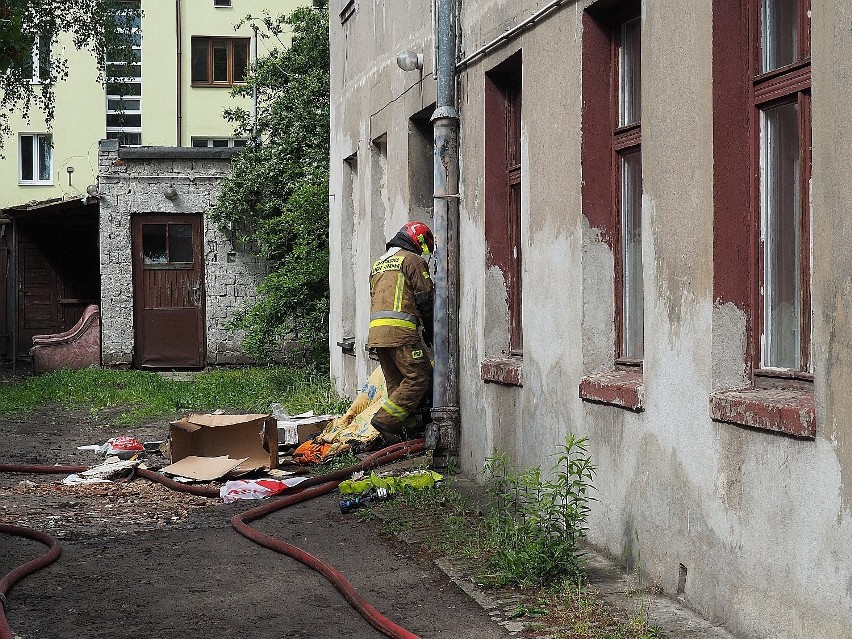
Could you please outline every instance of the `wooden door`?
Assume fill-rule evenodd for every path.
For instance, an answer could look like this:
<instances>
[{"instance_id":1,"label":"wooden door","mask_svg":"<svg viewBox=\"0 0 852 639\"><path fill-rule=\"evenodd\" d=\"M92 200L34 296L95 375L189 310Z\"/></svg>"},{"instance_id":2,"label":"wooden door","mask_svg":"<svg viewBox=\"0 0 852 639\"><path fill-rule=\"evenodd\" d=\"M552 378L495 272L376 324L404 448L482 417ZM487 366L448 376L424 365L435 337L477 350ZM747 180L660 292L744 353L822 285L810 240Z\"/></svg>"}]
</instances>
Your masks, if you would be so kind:
<instances>
[{"instance_id":1,"label":"wooden door","mask_svg":"<svg viewBox=\"0 0 852 639\"><path fill-rule=\"evenodd\" d=\"M132 217L135 342L135 363L137 367L160 368L201 368L205 365L206 341L204 318L204 265L202 247L202 221L200 215L140 215Z\"/></svg>"}]
</instances>

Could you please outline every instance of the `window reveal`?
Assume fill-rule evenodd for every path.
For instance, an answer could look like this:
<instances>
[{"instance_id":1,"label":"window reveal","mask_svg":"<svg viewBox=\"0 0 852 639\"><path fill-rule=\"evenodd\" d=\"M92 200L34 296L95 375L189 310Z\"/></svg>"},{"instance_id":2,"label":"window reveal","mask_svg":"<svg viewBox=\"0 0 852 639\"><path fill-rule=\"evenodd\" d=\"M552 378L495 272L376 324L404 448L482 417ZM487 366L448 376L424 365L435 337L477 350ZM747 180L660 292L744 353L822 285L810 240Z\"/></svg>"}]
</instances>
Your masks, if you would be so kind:
<instances>
[{"instance_id":1,"label":"window reveal","mask_svg":"<svg viewBox=\"0 0 852 639\"><path fill-rule=\"evenodd\" d=\"M517 53L486 74L485 170L486 190L486 239L489 255L489 264L497 266L502 272L506 288L508 319L508 343L504 354L521 356L523 348L522 307L521 193L522 158L521 151L522 93L521 54Z\"/></svg>"}]
</instances>

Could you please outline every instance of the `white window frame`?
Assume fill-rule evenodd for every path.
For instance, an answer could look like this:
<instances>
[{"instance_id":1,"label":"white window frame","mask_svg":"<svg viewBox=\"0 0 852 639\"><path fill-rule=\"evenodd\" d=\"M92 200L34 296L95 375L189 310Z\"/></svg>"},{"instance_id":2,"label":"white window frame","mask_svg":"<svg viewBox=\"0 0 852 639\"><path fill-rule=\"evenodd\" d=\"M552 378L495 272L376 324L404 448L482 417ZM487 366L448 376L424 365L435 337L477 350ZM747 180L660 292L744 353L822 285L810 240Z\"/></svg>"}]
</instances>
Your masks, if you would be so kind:
<instances>
[{"instance_id":1,"label":"white window frame","mask_svg":"<svg viewBox=\"0 0 852 639\"><path fill-rule=\"evenodd\" d=\"M52 135L45 133L19 133L18 138L18 185L54 185L53 168ZM39 177L39 172L40 162L39 151L41 147L38 143L38 139L46 138L49 143L47 147L48 151L48 178L43 178ZM23 160L24 138L31 138L28 142L32 147L32 171L33 179L24 179L23 174L24 165Z\"/></svg>"},{"instance_id":2,"label":"white window frame","mask_svg":"<svg viewBox=\"0 0 852 639\"><path fill-rule=\"evenodd\" d=\"M139 134L139 144L141 144L142 129L141 122L141 90L142 76L141 72L142 48L141 26L138 26L139 32L133 35L138 35L138 45L132 46L137 55L137 61L132 66L139 67L139 73L137 77L108 76L107 86L126 83L139 85L139 92L124 95L106 92L105 105L106 120L111 115L138 115L140 119L140 126L114 126L106 125L106 138L121 140L121 134ZM139 102L138 109L110 109L110 101L121 100L135 100ZM126 61L116 61L106 60L107 68L111 65L124 66ZM135 144L122 146L139 146Z\"/></svg>"},{"instance_id":3,"label":"white window frame","mask_svg":"<svg viewBox=\"0 0 852 639\"><path fill-rule=\"evenodd\" d=\"M29 81L33 84L40 84L45 81L49 80L50 60L50 52L52 44L52 39L47 36L41 35L35 35L31 53L32 63L32 76ZM42 77L41 72L41 53L46 53L48 58L47 61L47 67L48 77Z\"/></svg>"},{"instance_id":4,"label":"white window frame","mask_svg":"<svg viewBox=\"0 0 852 639\"><path fill-rule=\"evenodd\" d=\"M191 146L197 148L243 148L247 145L248 140L244 138L228 138L218 137L192 136L191 141ZM228 145L214 145L214 141L226 141ZM197 144L203 141L204 145ZM237 144L238 141L242 144Z\"/></svg>"}]
</instances>

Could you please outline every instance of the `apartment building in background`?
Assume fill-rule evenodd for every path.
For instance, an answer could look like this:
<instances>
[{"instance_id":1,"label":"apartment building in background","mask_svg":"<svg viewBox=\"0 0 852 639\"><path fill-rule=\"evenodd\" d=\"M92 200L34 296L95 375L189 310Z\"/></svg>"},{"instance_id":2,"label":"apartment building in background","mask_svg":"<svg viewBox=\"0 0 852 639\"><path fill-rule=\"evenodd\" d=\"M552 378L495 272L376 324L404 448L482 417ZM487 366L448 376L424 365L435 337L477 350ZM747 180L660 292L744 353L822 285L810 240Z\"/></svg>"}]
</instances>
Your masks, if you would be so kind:
<instances>
[{"instance_id":1,"label":"apartment building in background","mask_svg":"<svg viewBox=\"0 0 852 639\"><path fill-rule=\"evenodd\" d=\"M60 49L69 71L67 80L57 84L55 117L49 129L41 112L12 116L13 135L6 139L0 171L0 357L25 357L34 334L55 333L72 327L88 304L100 304L105 328L109 325L110 299L102 300L102 281L113 281L113 271L130 273L131 220L160 215L157 224L138 228L138 242L151 241L151 251L177 237L211 257L215 252L204 241L225 245L204 214L214 202L230 156L246 143L223 117L225 107L253 108L251 99L232 99L229 89L245 80L252 61L278 42L256 37L250 24L234 28L246 15L285 14L310 2L287 0L128 0L127 6L141 8L142 19L122 26L132 32L134 61L107 60L107 83L100 83L94 57L86 50L76 50L68 34L58 34L53 41L34 43L32 71L34 84L45 71L47 48ZM141 169L134 174L150 185L139 190L132 183L109 204L100 196L109 189L99 182L99 148L105 139L107 154L153 154L149 173ZM104 254L108 236L105 207L122 207L129 217L121 222L127 253ZM134 309L124 309L122 340L130 340L113 363L132 366L143 362L134 346ZM219 347L204 336L212 330L210 314L202 311L200 343L193 346L199 354L191 366L205 365ZM158 193L188 179L194 197L134 201L135 192ZM205 305L204 262L190 284L193 294L171 302L177 305ZM222 262L236 263L251 257L223 248ZM127 281L132 286L145 278L141 271ZM152 191L150 180L164 183ZM116 157L119 169L128 160ZM158 165L169 157L178 161ZM256 265L259 278L263 265Z\"/></svg>"}]
</instances>

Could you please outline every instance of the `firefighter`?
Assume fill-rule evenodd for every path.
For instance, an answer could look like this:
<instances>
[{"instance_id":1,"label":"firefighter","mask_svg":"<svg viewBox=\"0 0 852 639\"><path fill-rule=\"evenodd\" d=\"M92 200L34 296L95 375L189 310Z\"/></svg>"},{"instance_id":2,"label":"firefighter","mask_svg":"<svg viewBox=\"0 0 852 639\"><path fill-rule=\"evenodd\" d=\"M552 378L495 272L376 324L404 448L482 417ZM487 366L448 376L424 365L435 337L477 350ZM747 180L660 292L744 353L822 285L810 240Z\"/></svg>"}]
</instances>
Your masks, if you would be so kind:
<instances>
[{"instance_id":1,"label":"firefighter","mask_svg":"<svg viewBox=\"0 0 852 639\"><path fill-rule=\"evenodd\" d=\"M381 407L371 421L372 426L380 433L385 446L401 441L413 420L413 413L431 386L432 364L426 348L432 346L434 285L429 275L428 262L434 249L433 233L424 222L413 221L406 224L386 244L387 252L375 262L370 273L371 311L367 346L377 354L385 378L387 395Z\"/></svg>"}]
</instances>

